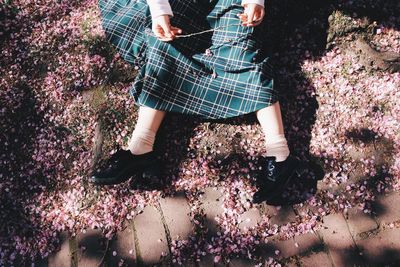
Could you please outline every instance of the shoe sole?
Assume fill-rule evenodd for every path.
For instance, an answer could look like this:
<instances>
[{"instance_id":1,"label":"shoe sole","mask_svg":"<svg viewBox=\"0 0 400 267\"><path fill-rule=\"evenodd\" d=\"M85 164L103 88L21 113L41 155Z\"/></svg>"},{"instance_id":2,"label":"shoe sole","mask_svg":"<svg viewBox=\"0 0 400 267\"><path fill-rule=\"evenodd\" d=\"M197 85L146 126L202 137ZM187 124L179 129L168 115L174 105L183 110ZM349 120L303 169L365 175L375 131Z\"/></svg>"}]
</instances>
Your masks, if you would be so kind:
<instances>
[{"instance_id":1,"label":"shoe sole","mask_svg":"<svg viewBox=\"0 0 400 267\"><path fill-rule=\"evenodd\" d=\"M140 166L130 166L126 168L117 175L113 177L103 178L96 178L90 177L90 180L93 184L98 185L112 185L122 183L128 180L134 175L142 175L146 168L153 165L156 161L151 161L150 163Z\"/></svg>"}]
</instances>

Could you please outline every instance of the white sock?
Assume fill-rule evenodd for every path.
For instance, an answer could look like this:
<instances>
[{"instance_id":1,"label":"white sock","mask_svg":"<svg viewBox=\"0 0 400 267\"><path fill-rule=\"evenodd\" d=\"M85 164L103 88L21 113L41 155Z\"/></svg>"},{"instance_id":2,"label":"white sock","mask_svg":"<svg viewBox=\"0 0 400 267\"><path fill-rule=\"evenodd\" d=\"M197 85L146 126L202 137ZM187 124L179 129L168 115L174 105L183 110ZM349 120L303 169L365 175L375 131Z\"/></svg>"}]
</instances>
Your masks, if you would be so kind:
<instances>
[{"instance_id":1,"label":"white sock","mask_svg":"<svg viewBox=\"0 0 400 267\"><path fill-rule=\"evenodd\" d=\"M276 157L276 161L279 162L286 160L290 153L290 151L287 144L287 141L284 134L278 134L280 135L268 136L267 136L265 141L267 153L267 156L274 156Z\"/></svg>"},{"instance_id":2,"label":"white sock","mask_svg":"<svg viewBox=\"0 0 400 267\"><path fill-rule=\"evenodd\" d=\"M153 150L153 145L155 140L156 132L150 129L144 128L135 128L133 132L129 141L128 147L132 154L143 154L149 152Z\"/></svg>"}]
</instances>

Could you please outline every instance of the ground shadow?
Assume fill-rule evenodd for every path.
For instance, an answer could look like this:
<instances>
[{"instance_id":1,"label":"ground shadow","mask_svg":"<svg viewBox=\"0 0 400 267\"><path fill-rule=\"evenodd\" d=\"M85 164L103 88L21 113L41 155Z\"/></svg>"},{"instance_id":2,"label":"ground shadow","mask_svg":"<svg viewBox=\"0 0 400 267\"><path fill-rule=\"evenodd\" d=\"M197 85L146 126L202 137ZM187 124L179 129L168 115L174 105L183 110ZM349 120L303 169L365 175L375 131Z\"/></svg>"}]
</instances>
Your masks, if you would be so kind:
<instances>
[{"instance_id":1,"label":"ground shadow","mask_svg":"<svg viewBox=\"0 0 400 267\"><path fill-rule=\"evenodd\" d=\"M35 150L39 149L36 141L42 138L40 129L46 128L43 121L43 113L39 110L37 100L29 85L24 82L18 82L13 87L12 93L2 100L2 105L5 116L2 120L1 130L2 134L0 138L2 145L0 156L1 161L7 164L2 167L0 178L1 185L0 192L0 226L2 249L1 261L7 262L8 257L14 253L15 246L20 242L24 246L29 246L29 240L34 240L41 237L43 229L42 222L32 207L35 196L44 192L50 193L57 188L57 182L53 178L56 170L53 166L58 163L53 159L50 160ZM65 129L55 127L56 136L61 139L67 134ZM17 259L20 264L26 263L29 259L17 254ZM48 240L48 246L56 246L55 240ZM35 160L35 157L43 157L42 160Z\"/></svg>"}]
</instances>

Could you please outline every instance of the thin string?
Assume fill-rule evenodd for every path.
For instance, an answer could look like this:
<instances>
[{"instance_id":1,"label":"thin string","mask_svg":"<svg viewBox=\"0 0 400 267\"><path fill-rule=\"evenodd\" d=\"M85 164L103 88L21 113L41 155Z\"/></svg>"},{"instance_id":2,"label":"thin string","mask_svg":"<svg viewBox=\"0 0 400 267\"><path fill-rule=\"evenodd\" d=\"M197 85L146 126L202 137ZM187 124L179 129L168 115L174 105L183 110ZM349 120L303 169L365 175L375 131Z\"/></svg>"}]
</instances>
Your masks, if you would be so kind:
<instances>
[{"instance_id":1,"label":"thin string","mask_svg":"<svg viewBox=\"0 0 400 267\"><path fill-rule=\"evenodd\" d=\"M243 25L240 23L235 23L237 24L232 24L221 26L211 29L198 32L188 34L180 35L176 35L175 38L186 38L194 36L199 35L206 33L215 31L220 29L229 27L234 26L238 26ZM155 36L155 35L152 31L148 31L148 34ZM262 19L257 19L259 20L254 20L253 23L256 23Z\"/></svg>"},{"instance_id":2,"label":"thin string","mask_svg":"<svg viewBox=\"0 0 400 267\"><path fill-rule=\"evenodd\" d=\"M196 35L200 35L206 33L211 32L224 28L232 26L238 26L242 25L240 23L236 23L236 24L227 25L223 26L215 27L217 28L202 31L189 34L181 35L176 35L175 38L186 38L191 37Z\"/></svg>"}]
</instances>

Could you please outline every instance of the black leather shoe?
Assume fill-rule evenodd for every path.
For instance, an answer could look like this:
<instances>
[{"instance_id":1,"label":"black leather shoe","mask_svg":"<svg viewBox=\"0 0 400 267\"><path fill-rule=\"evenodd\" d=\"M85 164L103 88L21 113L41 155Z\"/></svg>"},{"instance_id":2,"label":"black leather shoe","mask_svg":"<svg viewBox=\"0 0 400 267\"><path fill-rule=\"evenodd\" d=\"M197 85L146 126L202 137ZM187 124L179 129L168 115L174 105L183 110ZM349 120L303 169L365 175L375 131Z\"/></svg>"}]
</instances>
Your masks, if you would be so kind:
<instances>
[{"instance_id":1,"label":"black leather shoe","mask_svg":"<svg viewBox=\"0 0 400 267\"><path fill-rule=\"evenodd\" d=\"M133 175L137 174L141 175L144 170L157 165L158 160L154 151L152 151L142 154L137 155L133 154L128 150L118 149L105 163L103 166L94 170L90 178L91 182L98 185L108 185L121 183L128 180Z\"/></svg>"},{"instance_id":2,"label":"black leather shoe","mask_svg":"<svg viewBox=\"0 0 400 267\"><path fill-rule=\"evenodd\" d=\"M259 189L258 191L254 193L252 202L257 204L266 201L266 203L275 198L281 196L285 188L288 184L290 180L294 175L300 177L302 173L301 162L296 158L290 155L285 161L281 162L276 162L276 157L262 157L262 163L263 171L261 175L256 178L256 184Z\"/></svg>"}]
</instances>

